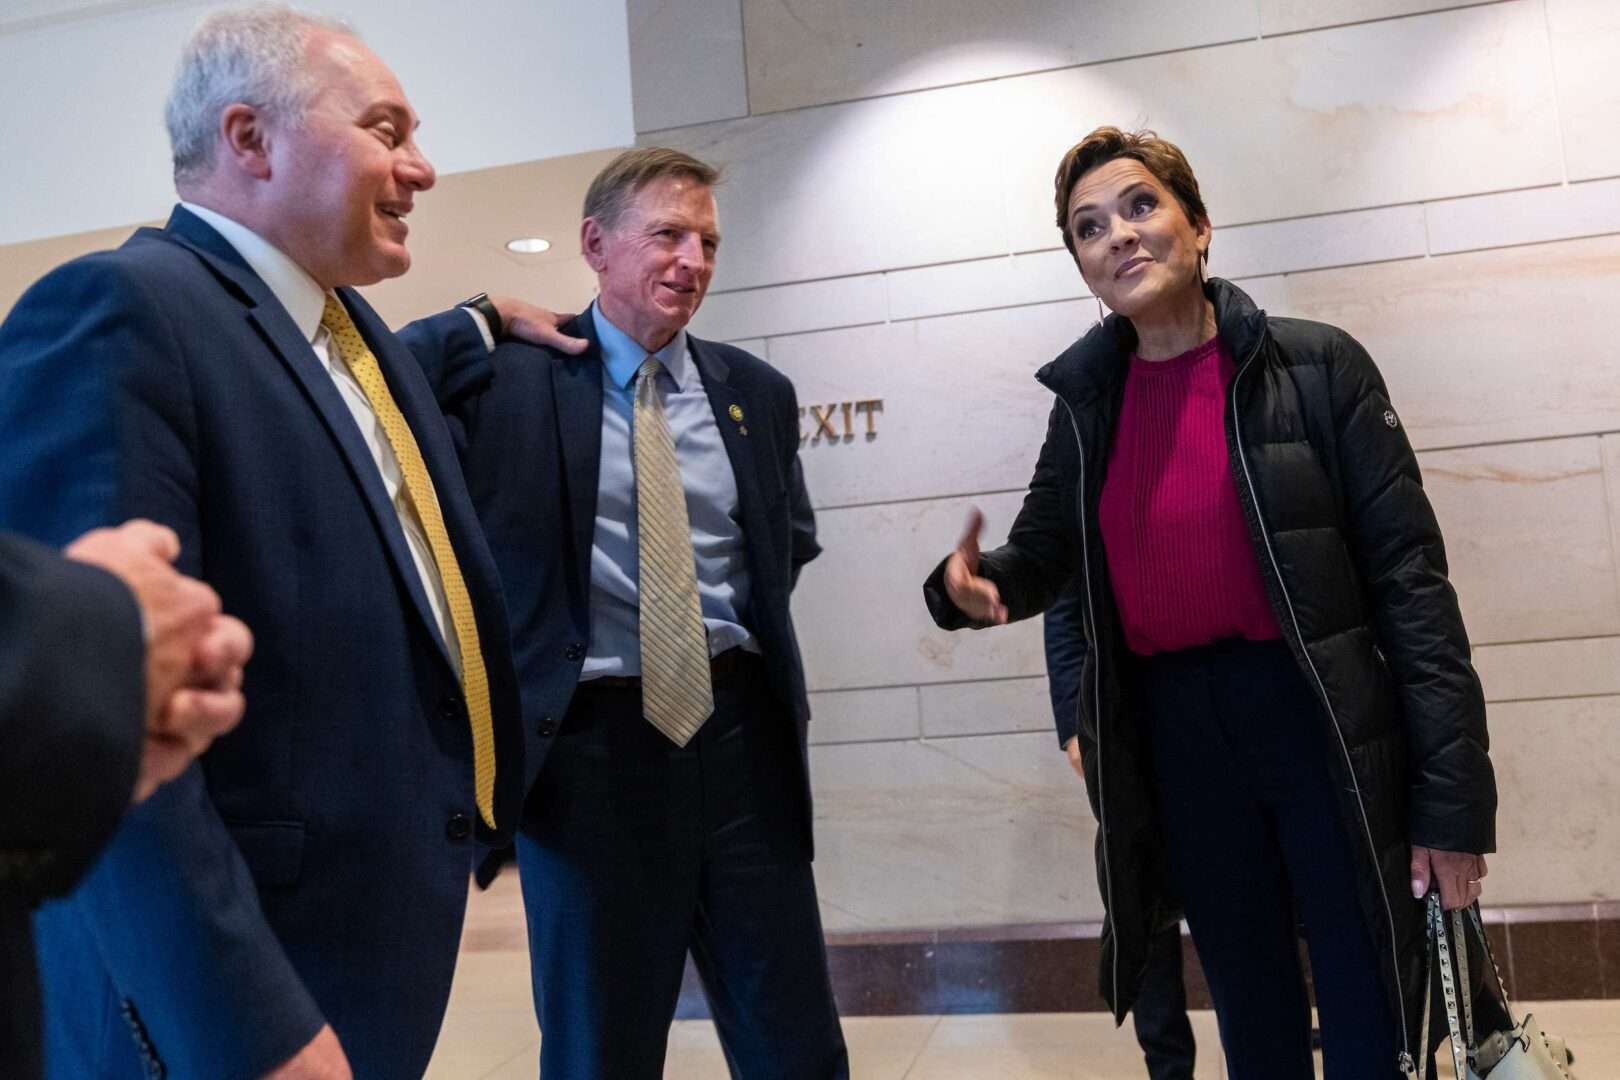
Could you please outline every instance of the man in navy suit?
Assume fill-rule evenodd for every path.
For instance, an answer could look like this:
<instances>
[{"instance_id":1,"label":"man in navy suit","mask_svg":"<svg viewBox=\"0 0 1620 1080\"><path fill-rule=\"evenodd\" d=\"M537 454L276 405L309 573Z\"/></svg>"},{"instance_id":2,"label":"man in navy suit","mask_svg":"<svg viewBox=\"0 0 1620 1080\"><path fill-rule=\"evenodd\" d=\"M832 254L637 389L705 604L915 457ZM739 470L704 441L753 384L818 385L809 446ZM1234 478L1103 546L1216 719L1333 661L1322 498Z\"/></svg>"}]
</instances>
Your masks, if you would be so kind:
<instances>
[{"instance_id":1,"label":"man in navy suit","mask_svg":"<svg viewBox=\"0 0 1620 1080\"><path fill-rule=\"evenodd\" d=\"M461 449L464 471L505 585L528 739L528 802L517 846L529 928L536 1009L542 1031L541 1072L548 1080L659 1078L687 953L694 957L734 1076L816 1078L848 1076L847 1056L831 991L811 868L811 811L806 749L807 697L788 599L799 569L819 552L799 469L796 394L787 378L746 352L686 334L711 278L719 239L711 167L678 151L631 150L610 163L587 192L581 247L598 277L599 299L563 330L590 343L580 356L506 343L482 362L432 372ZM414 341L430 366L453 350L425 335Z\"/></svg>"},{"instance_id":2,"label":"man in navy suit","mask_svg":"<svg viewBox=\"0 0 1620 1080\"><path fill-rule=\"evenodd\" d=\"M131 813L95 867L68 899L44 906L36 920L46 1007L48 1069L53 1077L410 1077L425 1071L448 998L476 842L502 842L516 825L526 788L517 692L496 575L432 392L410 354L353 289L406 271L406 217L435 174L412 138L418 121L392 72L346 28L278 8L212 15L186 45L167 112L181 202L163 230L142 229L121 248L70 262L33 286L0 329L0 522L56 544L93 526L140 514L173 528L181 542L180 570L204 579L258 637L243 723L190 770ZM442 340L482 349L480 316L454 310L435 320Z\"/></svg>"}]
</instances>

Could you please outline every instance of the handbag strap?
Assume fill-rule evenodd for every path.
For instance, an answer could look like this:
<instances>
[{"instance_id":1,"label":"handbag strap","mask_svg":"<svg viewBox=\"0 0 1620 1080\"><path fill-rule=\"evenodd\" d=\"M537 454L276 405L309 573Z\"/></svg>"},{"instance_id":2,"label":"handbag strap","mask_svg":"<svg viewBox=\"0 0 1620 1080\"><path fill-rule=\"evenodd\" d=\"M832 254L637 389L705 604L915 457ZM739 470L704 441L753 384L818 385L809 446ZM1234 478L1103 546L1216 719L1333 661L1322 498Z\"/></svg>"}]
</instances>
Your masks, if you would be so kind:
<instances>
[{"instance_id":1,"label":"handbag strap","mask_svg":"<svg viewBox=\"0 0 1620 1080\"><path fill-rule=\"evenodd\" d=\"M1482 943L1487 957L1490 961L1502 999L1503 1005L1508 1018L1509 1024L1516 1027L1518 1023L1511 1005L1506 984L1502 976L1483 923L1477 900L1469 909L1468 913Z\"/></svg>"},{"instance_id":2,"label":"handbag strap","mask_svg":"<svg viewBox=\"0 0 1620 1080\"><path fill-rule=\"evenodd\" d=\"M1466 1076L1467 1049L1465 1045L1458 1009L1453 960L1447 933L1446 921L1437 892L1431 892L1428 897L1428 928L1432 949L1438 962L1441 979L1442 995L1447 1015L1450 1043L1455 1075L1460 1078ZM1425 1024L1423 1053L1427 1053L1427 1024Z\"/></svg>"},{"instance_id":3,"label":"handbag strap","mask_svg":"<svg viewBox=\"0 0 1620 1080\"><path fill-rule=\"evenodd\" d=\"M1468 956L1467 933L1462 911L1452 911L1450 915L1452 938L1455 947L1459 1001L1461 1006L1465 1045L1471 1053L1477 1047L1472 1008L1471 970Z\"/></svg>"}]
</instances>

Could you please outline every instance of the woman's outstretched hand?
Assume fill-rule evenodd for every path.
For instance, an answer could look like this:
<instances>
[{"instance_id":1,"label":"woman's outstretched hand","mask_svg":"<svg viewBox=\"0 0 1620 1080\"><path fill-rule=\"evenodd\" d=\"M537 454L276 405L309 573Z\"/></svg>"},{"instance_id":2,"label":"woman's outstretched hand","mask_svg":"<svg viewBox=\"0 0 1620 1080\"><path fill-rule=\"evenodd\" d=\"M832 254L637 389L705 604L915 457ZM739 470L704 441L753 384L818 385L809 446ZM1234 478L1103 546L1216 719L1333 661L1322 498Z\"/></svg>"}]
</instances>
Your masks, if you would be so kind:
<instances>
[{"instance_id":1,"label":"woman's outstretched hand","mask_svg":"<svg viewBox=\"0 0 1620 1080\"><path fill-rule=\"evenodd\" d=\"M1482 888L1481 882L1488 872L1485 856L1468 853L1446 851L1413 845L1411 849L1410 873L1413 896L1419 900L1428 893L1432 884L1438 886L1443 909L1449 911L1466 908L1481 896Z\"/></svg>"},{"instance_id":2,"label":"woman's outstretched hand","mask_svg":"<svg viewBox=\"0 0 1620 1080\"><path fill-rule=\"evenodd\" d=\"M976 508L970 511L964 533L945 565L944 584L949 598L961 611L977 622L995 625L1005 624L1008 618L1007 610L1000 600L999 591L994 583L978 575L980 553L978 540L984 521L982 514Z\"/></svg>"}]
</instances>

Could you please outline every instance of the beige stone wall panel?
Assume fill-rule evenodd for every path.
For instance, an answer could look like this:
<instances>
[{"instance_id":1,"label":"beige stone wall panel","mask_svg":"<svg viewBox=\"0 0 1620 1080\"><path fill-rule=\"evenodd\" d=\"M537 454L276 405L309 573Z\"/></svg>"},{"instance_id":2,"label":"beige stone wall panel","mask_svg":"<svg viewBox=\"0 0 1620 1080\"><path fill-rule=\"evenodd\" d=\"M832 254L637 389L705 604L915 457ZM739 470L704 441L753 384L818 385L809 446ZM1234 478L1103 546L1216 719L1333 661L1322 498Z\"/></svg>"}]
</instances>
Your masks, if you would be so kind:
<instances>
[{"instance_id":1,"label":"beige stone wall panel","mask_svg":"<svg viewBox=\"0 0 1620 1080\"><path fill-rule=\"evenodd\" d=\"M633 113L637 133L745 116L749 112L740 5L737 0L628 0L627 9Z\"/></svg>"},{"instance_id":2,"label":"beige stone wall panel","mask_svg":"<svg viewBox=\"0 0 1620 1080\"><path fill-rule=\"evenodd\" d=\"M1620 601L1597 438L1581 438L1429 452L1419 456L1426 487L1445 535L1452 574L1472 641L1481 644L1617 634L1620 630Z\"/></svg>"},{"instance_id":3,"label":"beige stone wall panel","mask_svg":"<svg viewBox=\"0 0 1620 1080\"><path fill-rule=\"evenodd\" d=\"M809 694L813 720L809 730L809 739L812 744L887 741L914 739L922 734L920 717L919 692L916 687L907 686L847 691L826 691Z\"/></svg>"},{"instance_id":4,"label":"beige stone wall panel","mask_svg":"<svg viewBox=\"0 0 1620 1080\"><path fill-rule=\"evenodd\" d=\"M1610 325L1615 298L1620 295L1620 237L1604 237L1296 275L1286 278L1280 311L1341 326L1362 342L1382 370L1410 438L1420 449L1620 430L1620 347Z\"/></svg>"},{"instance_id":5,"label":"beige stone wall panel","mask_svg":"<svg viewBox=\"0 0 1620 1080\"><path fill-rule=\"evenodd\" d=\"M1102 0L743 0L753 111L766 112L1022 74L1128 56L1162 52L1252 37L1257 26L1252 0L1210 0L1190 5L1177 0L1139 0L1128 5Z\"/></svg>"},{"instance_id":6,"label":"beige stone wall panel","mask_svg":"<svg viewBox=\"0 0 1620 1080\"><path fill-rule=\"evenodd\" d=\"M978 505L986 515L985 546L1003 542L1020 500L1019 494L1000 494L971 499L928 500L824 511L817 515L824 555L805 568L793 598L794 613L811 690L825 690L1041 675L1044 671L1042 638L1039 619L979 632L937 630L923 605L921 583L958 540L970 506Z\"/></svg>"},{"instance_id":7,"label":"beige stone wall panel","mask_svg":"<svg viewBox=\"0 0 1620 1080\"><path fill-rule=\"evenodd\" d=\"M1053 753L1059 753L1047 680L1043 678L1016 678L933 685L919 688L924 736L933 738L991 733L1038 732L1054 734L1047 748Z\"/></svg>"},{"instance_id":8,"label":"beige stone wall panel","mask_svg":"<svg viewBox=\"0 0 1620 1080\"><path fill-rule=\"evenodd\" d=\"M1489 904L1522 904L1614 899L1620 891L1620 787L1620 697L1498 705L1490 713L1492 756L1499 787L1498 853L1491 856L1485 896Z\"/></svg>"},{"instance_id":9,"label":"beige stone wall panel","mask_svg":"<svg viewBox=\"0 0 1620 1080\"><path fill-rule=\"evenodd\" d=\"M1481 0L1259 0L1260 34L1269 36L1375 20L1414 15L1477 4Z\"/></svg>"},{"instance_id":10,"label":"beige stone wall panel","mask_svg":"<svg viewBox=\"0 0 1620 1080\"><path fill-rule=\"evenodd\" d=\"M1545 0L1569 178L1577 180L1620 175L1620 130L1615 121L1620 115L1620 82L1615 77L1620 58L1620 5L1608 0Z\"/></svg>"},{"instance_id":11,"label":"beige stone wall panel","mask_svg":"<svg viewBox=\"0 0 1620 1080\"><path fill-rule=\"evenodd\" d=\"M1095 826L1082 785L1047 735L1034 733L812 748L811 757L816 801L817 883L827 930L1002 924L1094 919L1102 916L1092 854Z\"/></svg>"}]
</instances>

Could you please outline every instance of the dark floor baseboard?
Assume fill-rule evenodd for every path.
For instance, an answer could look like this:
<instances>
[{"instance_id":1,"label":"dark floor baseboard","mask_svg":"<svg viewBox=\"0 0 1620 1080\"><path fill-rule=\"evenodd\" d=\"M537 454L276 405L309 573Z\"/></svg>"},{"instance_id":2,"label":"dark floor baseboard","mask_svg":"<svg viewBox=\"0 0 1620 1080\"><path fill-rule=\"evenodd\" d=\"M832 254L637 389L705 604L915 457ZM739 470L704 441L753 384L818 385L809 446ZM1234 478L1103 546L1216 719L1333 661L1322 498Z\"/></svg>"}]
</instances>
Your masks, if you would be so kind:
<instances>
[{"instance_id":1,"label":"dark floor baseboard","mask_svg":"<svg viewBox=\"0 0 1620 1080\"><path fill-rule=\"evenodd\" d=\"M847 1016L962 1013L1007 1013L1107 1011L1098 987L1100 923L1067 923L1011 926L834 933L828 935L829 963L840 1011ZM1487 930L1512 998L1525 1000L1620 999L1620 902L1606 902L1484 909ZM1183 936L1184 971L1191 1008L1209 1008L1208 989L1190 941ZM689 963L677 1013L682 1020L709 1016L697 977Z\"/></svg>"}]
</instances>

